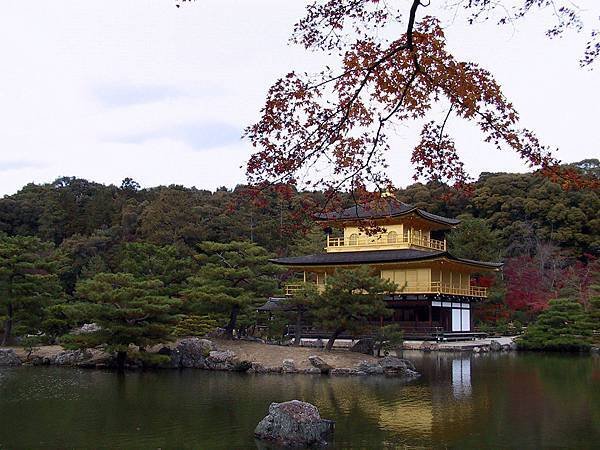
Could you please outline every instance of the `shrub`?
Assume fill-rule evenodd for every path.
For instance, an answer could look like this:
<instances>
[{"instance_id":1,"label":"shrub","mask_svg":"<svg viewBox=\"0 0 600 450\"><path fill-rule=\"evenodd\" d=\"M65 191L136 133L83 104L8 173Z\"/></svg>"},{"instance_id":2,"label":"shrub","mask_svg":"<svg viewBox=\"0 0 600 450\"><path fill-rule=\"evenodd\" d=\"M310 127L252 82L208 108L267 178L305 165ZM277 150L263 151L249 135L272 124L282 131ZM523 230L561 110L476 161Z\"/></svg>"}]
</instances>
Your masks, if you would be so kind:
<instances>
[{"instance_id":1,"label":"shrub","mask_svg":"<svg viewBox=\"0 0 600 450\"><path fill-rule=\"evenodd\" d=\"M577 351L589 349L593 342L593 331L595 325L590 315L586 313L581 305L573 300L560 299L550 301L548 309L540 314L535 322L528 327L523 336L518 339L517 343L520 349L531 350L564 351Z\"/></svg>"}]
</instances>

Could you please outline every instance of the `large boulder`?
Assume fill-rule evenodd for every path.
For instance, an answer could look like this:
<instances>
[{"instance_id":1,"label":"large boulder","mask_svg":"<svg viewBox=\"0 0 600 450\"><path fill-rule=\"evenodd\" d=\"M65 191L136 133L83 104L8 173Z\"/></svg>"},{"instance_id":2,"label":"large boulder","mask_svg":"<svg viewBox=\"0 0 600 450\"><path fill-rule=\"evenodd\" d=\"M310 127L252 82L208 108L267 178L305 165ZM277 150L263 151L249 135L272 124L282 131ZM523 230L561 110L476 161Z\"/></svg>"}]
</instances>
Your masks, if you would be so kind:
<instances>
[{"instance_id":1,"label":"large boulder","mask_svg":"<svg viewBox=\"0 0 600 450\"><path fill-rule=\"evenodd\" d=\"M282 372L285 373L297 373L298 371L295 365L295 361L292 359L284 359L282 365Z\"/></svg>"},{"instance_id":2,"label":"large boulder","mask_svg":"<svg viewBox=\"0 0 600 450\"><path fill-rule=\"evenodd\" d=\"M322 419L317 408L312 404L295 400L286 402L280 403L271 403L267 416L260 421L254 432L257 438L268 441L280 446L289 447L304 447L316 445L326 445L328 436L334 431L334 421Z\"/></svg>"},{"instance_id":3,"label":"large boulder","mask_svg":"<svg viewBox=\"0 0 600 450\"><path fill-rule=\"evenodd\" d=\"M180 340L175 348L175 349L171 351L171 366L175 367L192 368L207 368L207 359L210 353L216 349L215 345L212 341L205 339L195 338L188 338Z\"/></svg>"},{"instance_id":4,"label":"large boulder","mask_svg":"<svg viewBox=\"0 0 600 450\"><path fill-rule=\"evenodd\" d=\"M214 350L216 351L210 351L206 360L206 365L208 369L215 370L235 370L237 366L236 356L235 353L229 350L220 351Z\"/></svg>"},{"instance_id":5,"label":"large boulder","mask_svg":"<svg viewBox=\"0 0 600 450\"><path fill-rule=\"evenodd\" d=\"M0 366L14 366L21 365L21 361L18 357L13 349L0 348Z\"/></svg>"},{"instance_id":6,"label":"large boulder","mask_svg":"<svg viewBox=\"0 0 600 450\"><path fill-rule=\"evenodd\" d=\"M369 375L374 375L383 374L384 372L384 368L378 363L374 363L367 361L362 361L356 367L358 371L363 372Z\"/></svg>"},{"instance_id":7,"label":"large boulder","mask_svg":"<svg viewBox=\"0 0 600 450\"><path fill-rule=\"evenodd\" d=\"M249 369L246 371L249 373L255 373L260 374L269 373L269 369L262 364L257 362L252 362Z\"/></svg>"},{"instance_id":8,"label":"large boulder","mask_svg":"<svg viewBox=\"0 0 600 450\"><path fill-rule=\"evenodd\" d=\"M492 340L489 345L490 351L497 352L501 351L502 349L502 344L495 340Z\"/></svg>"},{"instance_id":9,"label":"large boulder","mask_svg":"<svg viewBox=\"0 0 600 450\"><path fill-rule=\"evenodd\" d=\"M50 364L62 366L74 366L78 365L83 364L92 358L92 354L90 350L86 349L81 349L79 350L65 350L58 353L50 358Z\"/></svg>"},{"instance_id":10,"label":"large boulder","mask_svg":"<svg viewBox=\"0 0 600 450\"><path fill-rule=\"evenodd\" d=\"M382 367L383 371L386 375L397 375L414 377L419 375L414 365L411 361L391 356L386 356L379 361L379 365Z\"/></svg>"},{"instance_id":11,"label":"large boulder","mask_svg":"<svg viewBox=\"0 0 600 450\"><path fill-rule=\"evenodd\" d=\"M373 355L374 349L374 343L373 339L368 338L364 339L359 340L351 346L350 351L364 354Z\"/></svg>"},{"instance_id":12,"label":"large boulder","mask_svg":"<svg viewBox=\"0 0 600 450\"><path fill-rule=\"evenodd\" d=\"M316 355L312 355L307 358L313 367L319 369L321 373L325 373L326 374L330 372L330 371L333 367L327 363L320 357Z\"/></svg>"}]
</instances>

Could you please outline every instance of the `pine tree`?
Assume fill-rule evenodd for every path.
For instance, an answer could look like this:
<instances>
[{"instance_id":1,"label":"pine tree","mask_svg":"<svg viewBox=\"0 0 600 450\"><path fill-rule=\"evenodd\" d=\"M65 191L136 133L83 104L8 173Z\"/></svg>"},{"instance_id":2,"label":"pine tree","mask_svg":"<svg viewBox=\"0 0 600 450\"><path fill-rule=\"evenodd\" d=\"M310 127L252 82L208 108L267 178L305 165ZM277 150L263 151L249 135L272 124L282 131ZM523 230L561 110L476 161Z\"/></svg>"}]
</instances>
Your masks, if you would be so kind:
<instances>
[{"instance_id":1,"label":"pine tree","mask_svg":"<svg viewBox=\"0 0 600 450\"><path fill-rule=\"evenodd\" d=\"M549 308L540 314L535 322L529 326L523 336L518 339L519 348L530 350L575 351L589 349L593 342L593 330L599 328L599 324L594 322L592 315L586 314L581 304L574 300L566 299L558 299L549 301Z\"/></svg>"},{"instance_id":2,"label":"pine tree","mask_svg":"<svg viewBox=\"0 0 600 450\"><path fill-rule=\"evenodd\" d=\"M218 326L217 320L213 317L209 315L185 315L178 323L173 333L177 336L186 337L193 336L202 337L213 331L215 331Z\"/></svg>"},{"instance_id":3,"label":"pine tree","mask_svg":"<svg viewBox=\"0 0 600 450\"><path fill-rule=\"evenodd\" d=\"M197 276L191 277L188 281L188 287L182 291L186 310L195 313L226 313L230 318L225 328L227 336L231 337L238 324L238 316L256 308L277 289L275 275L281 270L268 261L272 256L263 248L253 243L233 241L225 244L213 242L204 242L198 245L199 251L197 258L202 264Z\"/></svg>"},{"instance_id":4,"label":"pine tree","mask_svg":"<svg viewBox=\"0 0 600 450\"><path fill-rule=\"evenodd\" d=\"M4 331L0 346L11 342L13 334L21 335L39 332L45 313L45 308L58 301L64 294L57 275L61 265L61 261L55 251L53 244L44 242L37 238L20 236L9 237L0 233L0 320L4 322Z\"/></svg>"},{"instance_id":5,"label":"pine tree","mask_svg":"<svg viewBox=\"0 0 600 450\"><path fill-rule=\"evenodd\" d=\"M180 291L183 284L187 278L191 276L192 272L193 261L190 256L185 254L174 245L169 245L161 246L148 243L137 242L135 243L126 243L122 248L120 252L118 265L119 271L133 274L137 277L147 279L158 279L164 284L167 294L172 295Z\"/></svg>"},{"instance_id":6,"label":"pine tree","mask_svg":"<svg viewBox=\"0 0 600 450\"><path fill-rule=\"evenodd\" d=\"M458 217L461 221L460 225L449 233L448 238L448 244L450 252L455 256L470 259L482 261L497 261L501 256L498 234L492 230L485 220L473 217L469 215L463 215Z\"/></svg>"},{"instance_id":7,"label":"pine tree","mask_svg":"<svg viewBox=\"0 0 600 450\"><path fill-rule=\"evenodd\" d=\"M381 356L381 351L388 352L391 350L401 350L404 339L404 333L399 324L390 324L379 328L376 333L375 338L375 347L378 357Z\"/></svg>"},{"instance_id":8,"label":"pine tree","mask_svg":"<svg viewBox=\"0 0 600 450\"><path fill-rule=\"evenodd\" d=\"M81 321L95 322L101 329L92 333L68 336L65 341L74 347L87 348L104 345L108 352L117 352L117 363L119 370L123 370L129 346L134 345L143 350L148 346L164 342L171 339L172 331L179 318L178 309L181 304L180 300L161 295L163 284L160 280L140 279L129 273L100 273L89 279L80 281L77 286L76 294L80 301L68 306L69 314Z\"/></svg>"},{"instance_id":9,"label":"pine tree","mask_svg":"<svg viewBox=\"0 0 600 450\"><path fill-rule=\"evenodd\" d=\"M320 297L316 284L310 283L305 283L301 289L295 292L293 296L286 298L282 303L283 308L287 315L293 316L295 324L294 333L294 345L300 345L301 339L302 327L308 315L318 302Z\"/></svg>"},{"instance_id":10,"label":"pine tree","mask_svg":"<svg viewBox=\"0 0 600 450\"><path fill-rule=\"evenodd\" d=\"M384 298L387 293L397 290L395 284L376 275L366 266L351 270L339 270L333 276L329 277L327 285L315 310L315 314L318 325L333 332L325 348L331 350L336 339L344 332L359 333L365 331L371 326L371 322L390 315L391 311L385 304Z\"/></svg>"}]
</instances>

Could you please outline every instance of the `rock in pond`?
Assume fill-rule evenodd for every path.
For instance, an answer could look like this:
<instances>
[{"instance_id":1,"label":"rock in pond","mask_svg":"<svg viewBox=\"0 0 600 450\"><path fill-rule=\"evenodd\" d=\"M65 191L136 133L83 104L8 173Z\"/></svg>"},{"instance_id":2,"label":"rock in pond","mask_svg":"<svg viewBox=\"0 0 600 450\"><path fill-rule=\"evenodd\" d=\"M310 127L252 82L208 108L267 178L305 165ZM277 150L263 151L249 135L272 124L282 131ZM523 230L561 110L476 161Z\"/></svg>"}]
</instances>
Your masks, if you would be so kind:
<instances>
[{"instance_id":1,"label":"rock in pond","mask_svg":"<svg viewBox=\"0 0 600 450\"><path fill-rule=\"evenodd\" d=\"M382 374L384 373L384 369L380 364L376 362L374 363L367 361L362 361L357 365L357 369L359 372L363 372L369 375L377 375Z\"/></svg>"},{"instance_id":2,"label":"rock in pond","mask_svg":"<svg viewBox=\"0 0 600 450\"><path fill-rule=\"evenodd\" d=\"M317 408L312 404L295 400L281 403L271 403L267 416L260 421L254 432L256 437L284 447L304 447L316 445L326 445L328 436L334 431L334 421L322 419Z\"/></svg>"},{"instance_id":3,"label":"rock in pond","mask_svg":"<svg viewBox=\"0 0 600 450\"><path fill-rule=\"evenodd\" d=\"M0 348L0 366L14 366L21 365L21 361L18 357L13 349Z\"/></svg>"},{"instance_id":4,"label":"rock in pond","mask_svg":"<svg viewBox=\"0 0 600 450\"><path fill-rule=\"evenodd\" d=\"M414 365L411 361L391 356L386 356L379 361L379 365L383 368L384 373L387 375L394 375L407 376L414 377L419 375Z\"/></svg>"}]
</instances>

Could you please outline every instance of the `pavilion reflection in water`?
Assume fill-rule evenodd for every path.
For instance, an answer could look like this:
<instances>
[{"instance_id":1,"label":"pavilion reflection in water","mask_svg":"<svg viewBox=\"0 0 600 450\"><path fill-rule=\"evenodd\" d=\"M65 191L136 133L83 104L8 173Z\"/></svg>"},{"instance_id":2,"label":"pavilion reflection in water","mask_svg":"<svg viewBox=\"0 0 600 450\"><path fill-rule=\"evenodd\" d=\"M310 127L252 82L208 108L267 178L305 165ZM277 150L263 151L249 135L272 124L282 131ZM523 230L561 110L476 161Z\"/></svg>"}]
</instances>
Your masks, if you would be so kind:
<instances>
[{"instance_id":1,"label":"pavilion reflection in water","mask_svg":"<svg viewBox=\"0 0 600 450\"><path fill-rule=\"evenodd\" d=\"M471 382L471 358L465 358L463 359L452 359L452 370L451 374L452 378L452 386L453 394L456 399L466 398L470 397L472 393Z\"/></svg>"}]
</instances>

